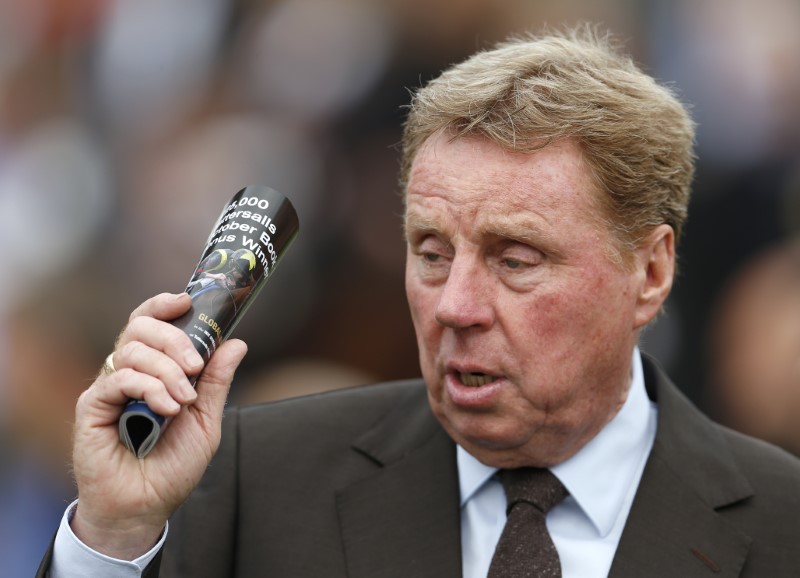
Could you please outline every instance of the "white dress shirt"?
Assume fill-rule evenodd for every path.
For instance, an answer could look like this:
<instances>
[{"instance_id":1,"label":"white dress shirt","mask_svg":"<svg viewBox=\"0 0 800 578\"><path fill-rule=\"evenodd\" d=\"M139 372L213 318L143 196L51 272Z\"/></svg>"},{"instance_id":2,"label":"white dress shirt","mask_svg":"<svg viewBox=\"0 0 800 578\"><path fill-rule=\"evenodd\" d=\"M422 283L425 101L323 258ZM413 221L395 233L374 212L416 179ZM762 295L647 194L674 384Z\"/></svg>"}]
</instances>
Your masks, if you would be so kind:
<instances>
[{"instance_id":1,"label":"white dress shirt","mask_svg":"<svg viewBox=\"0 0 800 578\"><path fill-rule=\"evenodd\" d=\"M573 457L550 469L569 491L569 496L549 512L546 522L561 562L563 578L590 578L607 576L648 456L655 438L657 412L655 404L649 401L645 390L640 353L636 348L633 357L632 382L626 402L609 424ZM486 578L493 553L505 523L506 498L501 484L495 475L497 469L483 465L459 446L457 453L461 500L461 525L463 578Z\"/></svg>"},{"instance_id":2,"label":"white dress shirt","mask_svg":"<svg viewBox=\"0 0 800 578\"><path fill-rule=\"evenodd\" d=\"M69 524L77 499L66 510L55 538L50 578L96 578L101 576L105 578L140 578L143 571L149 563L156 555L163 545L168 531L168 523L159 541L151 550L133 561L127 561L115 559L100 553L88 547L75 536Z\"/></svg>"},{"instance_id":3,"label":"white dress shirt","mask_svg":"<svg viewBox=\"0 0 800 578\"><path fill-rule=\"evenodd\" d=\"M551 470L571 493L566 499L550 511L546 521L561 561L563 578L590 578L607 576L645 464L655 437L657 409L646 396L639 350L634 349L632 384L625 404L607 426L574 456ZM486 578L494 550L504 526L506 501L503 489L495 474L497 470L483 465L459 446L457 452L460 489L463 578ZM132 562L113 559L88 548L74 534L68 524L74 502L65 513L55 540L51 578L92 578L98 576L109 578L137 578L163 545L167 533L166 529L157 545L149 552Z\"/></svg>"}]
</instances>

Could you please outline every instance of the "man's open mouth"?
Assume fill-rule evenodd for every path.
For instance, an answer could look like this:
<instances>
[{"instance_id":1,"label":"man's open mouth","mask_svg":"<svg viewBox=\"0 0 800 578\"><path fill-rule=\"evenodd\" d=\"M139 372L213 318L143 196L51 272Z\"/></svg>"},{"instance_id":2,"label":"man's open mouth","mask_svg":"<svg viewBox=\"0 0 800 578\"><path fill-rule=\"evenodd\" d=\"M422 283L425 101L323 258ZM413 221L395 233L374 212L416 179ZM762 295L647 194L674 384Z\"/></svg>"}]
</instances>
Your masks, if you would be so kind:
<instances>
[{"instance_id":1,"label":"man's open mouth","mask_svg":"<svg viewBox=\"0 0 800 578\"><path fill-rule=\"evenodd\" d=\"M469 387L479 387L487 384L497 379L498 377L479 372L461 373L458 374L460 382Z\"/></svg>"}]
</instances>

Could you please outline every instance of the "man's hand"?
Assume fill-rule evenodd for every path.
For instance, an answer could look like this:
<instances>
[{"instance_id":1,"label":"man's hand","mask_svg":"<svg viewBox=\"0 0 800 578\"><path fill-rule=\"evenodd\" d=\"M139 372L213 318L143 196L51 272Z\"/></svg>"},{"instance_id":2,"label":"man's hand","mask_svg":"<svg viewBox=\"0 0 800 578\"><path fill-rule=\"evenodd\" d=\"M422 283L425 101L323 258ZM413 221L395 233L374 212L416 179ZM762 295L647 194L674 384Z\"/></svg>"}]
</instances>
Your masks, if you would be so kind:
<instances>
[{"instance_id":1,"label":"man's hand","mask_svg":"<svg viewBox=\"0 0 800 578\"><path fill-rule=\"evenodd\" d=\"M220 345L206 366L185 333L167 322L190 310L191 299L187 294L162 294L145 302L132 313L128 325L120 335L113 356L114 373L102 373L77 402L73 458L73 467L79 493L79 503L71 528L85 544L102 553L119 559L134 559L149 550L157 541L167 520L198 483L219 444L222 414L233 375L248 349L242 340L230 340ZM152 410L172 420L156 447L142 460L137 459L119 440L118 421L127 400L144 399ZM194 390L185 375L196 375L203 371Z\"/></svg>"}]
</instances>

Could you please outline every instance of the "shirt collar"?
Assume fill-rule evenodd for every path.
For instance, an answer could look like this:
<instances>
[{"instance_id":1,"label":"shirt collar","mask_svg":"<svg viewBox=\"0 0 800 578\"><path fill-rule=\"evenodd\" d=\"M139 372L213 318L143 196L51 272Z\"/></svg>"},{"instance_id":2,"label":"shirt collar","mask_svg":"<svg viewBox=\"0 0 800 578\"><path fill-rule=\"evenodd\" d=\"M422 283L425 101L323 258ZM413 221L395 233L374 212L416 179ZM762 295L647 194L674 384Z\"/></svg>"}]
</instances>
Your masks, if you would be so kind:
<instances>
[{"instance_id":1,"label":"shirt collar","mask_svg":"<svg viewBox=\"0 0 800 578\"><path fill-rule=\"evenodd\" d=\"M591 521L601 536L606 536L611 530L618 516L632 484L636 484L642 464L649 454L655 435L655 405L649 401L645 388L640 351L635 347L632 362L632 383L625 403L613 419L573 457L551 469L568 490L581 509ZM461 500L461 507L494 475L497 469L483 464L458 445L457 454Z\"/></svg>"},{"instance_id":2,"label":"shirt collar","mask_svg":"<svg viewBox=\"0 0 800 578\"><path fill-rule=\"evenodd\" d=\"M466 502L498 471L498 468L491 467L483 464L465 450L459 445L457 445L457 461L459 477L460 491L460 506L463 507Z\"/></svg>"}]
</instances>

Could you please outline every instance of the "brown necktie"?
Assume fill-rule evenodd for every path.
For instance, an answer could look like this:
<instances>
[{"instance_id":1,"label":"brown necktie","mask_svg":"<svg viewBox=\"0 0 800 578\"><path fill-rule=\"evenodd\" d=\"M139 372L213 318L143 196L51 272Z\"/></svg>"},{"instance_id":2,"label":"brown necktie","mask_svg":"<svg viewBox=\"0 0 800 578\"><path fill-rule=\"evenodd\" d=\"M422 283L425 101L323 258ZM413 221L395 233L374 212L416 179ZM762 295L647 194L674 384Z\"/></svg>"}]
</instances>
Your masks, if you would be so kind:
<instances>
[{"instance_id":1,"label":"brown necktie","mask_svg":"<svg viewBox=\"0 0 800 578\"><path fill-rule=\"evenodd\" d=\"M561 567L557 552L546 527L545 518L548 511L566 497L568 492L558 479L547 469L529 468L522 468L511 470L502 470L499 475L507 497L507 520L491 562L488 578L561 578Z\"/></svg>"}]
</instances>

